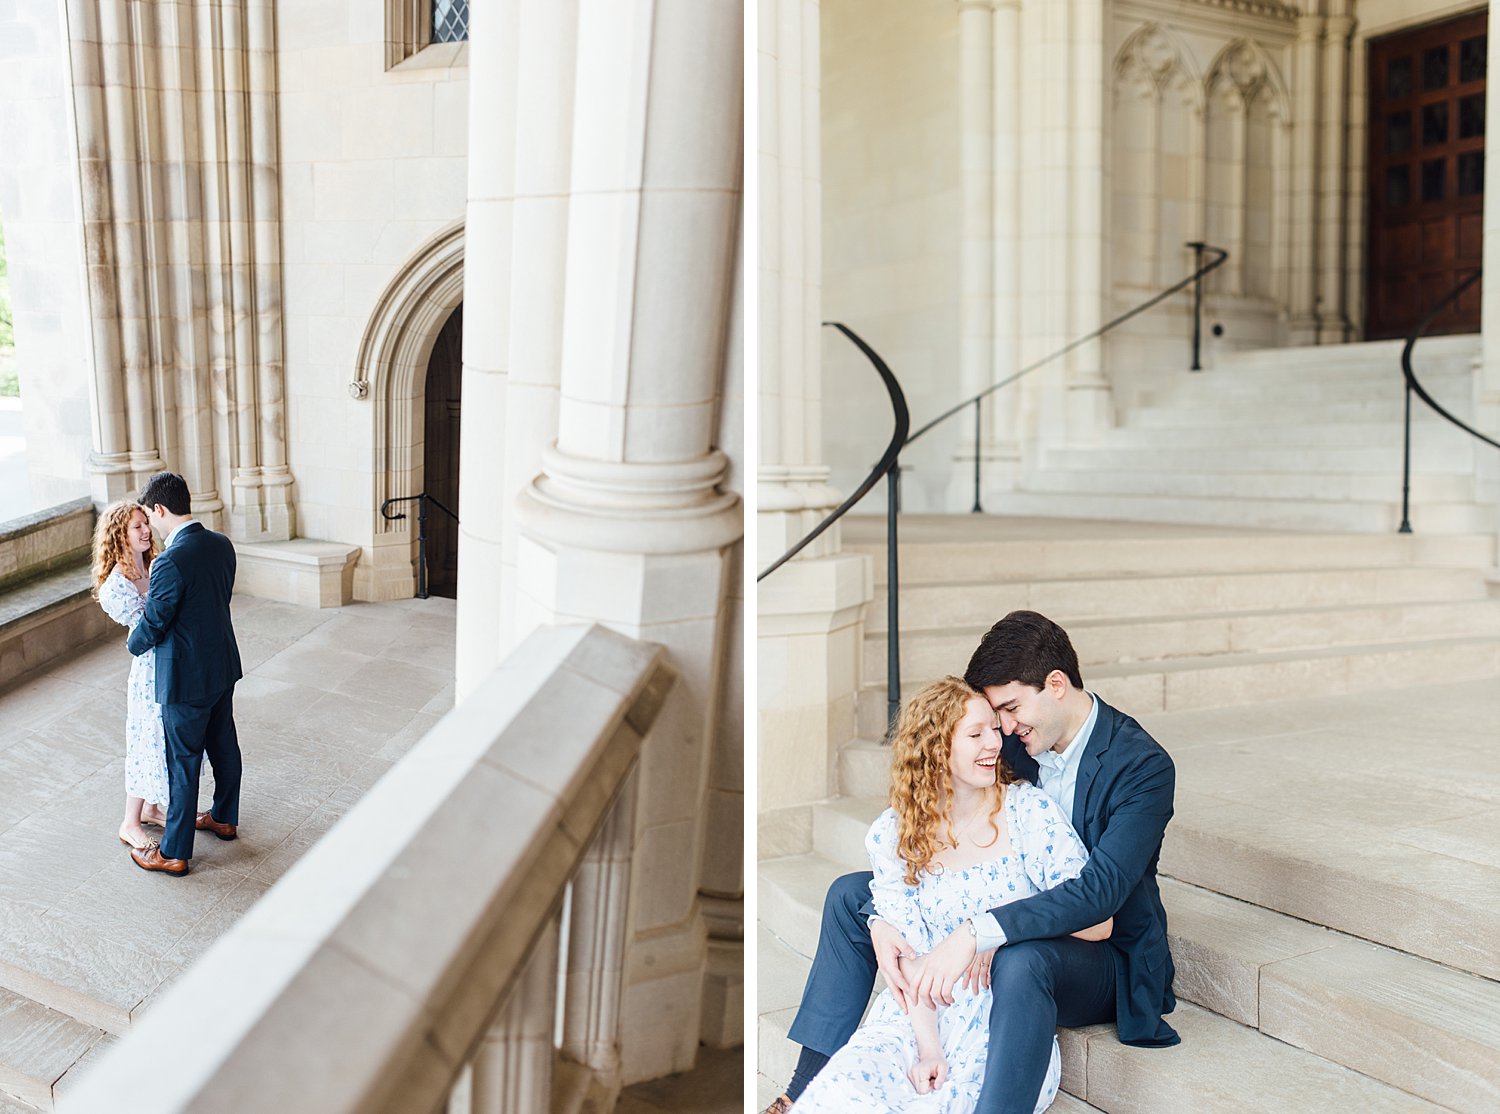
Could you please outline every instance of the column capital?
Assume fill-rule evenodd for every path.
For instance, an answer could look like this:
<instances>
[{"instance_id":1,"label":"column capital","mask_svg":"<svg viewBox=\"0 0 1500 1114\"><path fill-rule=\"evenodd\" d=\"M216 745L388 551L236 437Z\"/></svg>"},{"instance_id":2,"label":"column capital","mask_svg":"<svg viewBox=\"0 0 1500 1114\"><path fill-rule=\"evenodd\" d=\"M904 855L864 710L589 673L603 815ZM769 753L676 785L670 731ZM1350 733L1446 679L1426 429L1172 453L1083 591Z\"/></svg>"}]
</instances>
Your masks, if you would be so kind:
<instances>
[{"instance_id":1,"label":"column capital","mask_svg":"<svg viewBox=\"0 0 1500 1114\"><path fill-rule=\"evenodd\" d=\"M520 495L515 509L523 531L540 541L608 552L655 554L689 553L724 548L743 536L743 523L739 496L717 489L727 473L728 459L717 449L695 460L682 462L597 461L566 454L553 446L542 453L543 472Z\"/></svg>"}]
</instances>

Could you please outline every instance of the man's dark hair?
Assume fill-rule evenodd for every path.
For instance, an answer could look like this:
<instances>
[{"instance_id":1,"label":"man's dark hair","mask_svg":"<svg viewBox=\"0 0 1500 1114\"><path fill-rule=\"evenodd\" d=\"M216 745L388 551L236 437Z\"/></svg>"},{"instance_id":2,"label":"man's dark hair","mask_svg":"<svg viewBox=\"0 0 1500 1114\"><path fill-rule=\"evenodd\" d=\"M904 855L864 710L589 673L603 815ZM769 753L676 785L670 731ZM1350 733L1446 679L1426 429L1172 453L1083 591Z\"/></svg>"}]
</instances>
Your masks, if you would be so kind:
<instances>
[{"instance_id":1,"label":"man's dark hair","mask_svg":"<svg viewBox=\"0 0 1500 1114\"><path fill-rule=\"evenodd\" d=\"M1039 613L1021 610L1009 613L986 633L969 661L964 678L969 685L980 692L987 686L1003 686L1014 681L1038 689L1045 687L1045 679L1055 670L1061 671L1075 688L1082 689L1083 685L1076 653L1067 634L1062 627Z\"/></svg>"},{"instance_id":2,"label":"man's dark hair","mask_svg":"<svg viewBox=\"0 0 1500 1114\"><path fill-rule=\"evenodd\" d=\"M191 500L187 483L181 476L171 472L163 471L153 475L146 484L138 500L141 506L148 509L158 504L162 504L172 515L183 516L190 514Z\"/></svg>"}]
</instances>

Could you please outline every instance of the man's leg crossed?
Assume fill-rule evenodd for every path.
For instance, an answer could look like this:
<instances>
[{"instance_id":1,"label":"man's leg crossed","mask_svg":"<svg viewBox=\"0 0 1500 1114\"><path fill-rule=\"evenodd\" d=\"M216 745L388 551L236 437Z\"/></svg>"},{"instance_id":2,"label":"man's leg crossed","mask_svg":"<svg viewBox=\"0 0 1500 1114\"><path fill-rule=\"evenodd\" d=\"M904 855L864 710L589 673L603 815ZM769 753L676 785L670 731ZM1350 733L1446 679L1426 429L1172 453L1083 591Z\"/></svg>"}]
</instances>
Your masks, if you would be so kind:
<instances>
[{"instance_id":1,"label":"man's leg crossed","mask_svg":"<svg viewBox=\"0 0 1500 1114\"><path fill-rule=\"evenodd\" d=\"M1117 955L1107 943L1083 941L1071 937L1009 944L997 950L992 969L993 1002L984 1082L975 1114L1032 1114L1046 1076L1055 1029L1059 1025L1071 1027L1113 1021L1115 1014Z\"/></svg>"}]
</instances>

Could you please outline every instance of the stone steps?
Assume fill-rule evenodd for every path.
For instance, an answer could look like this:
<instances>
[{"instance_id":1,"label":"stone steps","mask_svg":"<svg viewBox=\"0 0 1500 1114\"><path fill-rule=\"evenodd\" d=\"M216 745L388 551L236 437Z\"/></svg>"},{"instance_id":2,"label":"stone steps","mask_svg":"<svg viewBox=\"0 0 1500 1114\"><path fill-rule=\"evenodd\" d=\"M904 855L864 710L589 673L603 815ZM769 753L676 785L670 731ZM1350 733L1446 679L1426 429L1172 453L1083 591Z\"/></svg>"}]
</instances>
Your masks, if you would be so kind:
<instances>
[{"instance_id":1,"label":"stone steps","mask_svg":"<svg viewBox=\"0 0 1500 1114\"><path fill-rule=\"evenodd\" d=\"M1089 688L1113 705L1137 715L1256 704L1271 696L1313 688L1326 695L1335 696L1379 689L1397 675L1406 683L1489 680L1500 674L1500 644L1490 635L1369 645L1350 645L1317 649L1219 654L1092 667L1085 679ZM862 738L883 738L886 728L886 694L884 682L863 687L857 697L857 729ZM912 695L924 681L903 676L902 699Z\"/></svg>"},{"instance_id":2,"label":"stone steps","mask_svg":"<svg viewBox=\"0 0 1500 1114\"><path fill-rule=\"evenodd\" d=\"M1335 378L1309 376L1297 369L1280 376L1264 372L1247 374L1221 369L1198 375L1186 375L1164 384L1141 391L1139 405L1155 407L1203 406L1227 403L1274 404L1277 408L1318 406L1355 400L1386 404L1394 399L1404 407L1404 381L1398 368L1363 368L1342 373ZM1466 398L1473 379L1467 368L1426 371L1416 369L1420 383L1438 400Z\"/></svg>"},{"instance_id":3,"label":"stone steps","mask_svg":"<svg viewBox=\"0 0 1500 1114\"><path fill-rule=\"evenodd\" d=\"M1333 503L1399 501L1401 494L1400 465L1386 473L1317 471L1301 468L1271 471L1234 470L1226 471L1170 470L1155 466L1146 471L1102 466L1085 454L1081 457L1054 458L1054 467L1029 473L1022 482L1029 492L1069 494L1152 495L1168 493L1177 498L1270 499ZM1474 480L1470 475L1413 473L1410 483L1410 497L1413 505L1457 503L1474 499Z\"/></svg>"},{"instance_id":4,"label":"stone steps","mask_svg":"<svg viewBox=\"0 0 1500 1114\"><path fill-rule=\"evenodd\" d=\"M1150 495L1013 491L988 493L983 501L987 511L999 514L1203 525L1322 532L1332 529L1361 534L1395 533L1401 522L1400 502L1304 502L1293 499L1263 498L1217 498L1166 493ZM1493 529L1496 518L1492 508L1466 502L1413 505L1410 517L1414 529L1427 533L1450 534L1477 533Z\"/></svg>"},{"instance_id":5,"label":"stone steps","mask_svg":"<svg viewBox=\"0 0 1500 1114\"><path fill-rule=\"evenodd\" d=\"M1190 400L1186 394L1179 395L1170 405L1142 406L1131 410L1121 424L1127 428L1167 431L1185 428L1228 427L1251 429L1274 423L1301 429L1310 440L1316 441L1322 427L1351 422L1388 422L1399 426L1404 420L1405 405L1404 392L1397 384L1387 397L1369 398L1281 407L1276 404L1273 391L1267 391L1261 404L1232 403L1215 406L1211 398L1203 397ZM1466 421L1470 420L1472 401L1463 399L1444 404L1454 415ZM1467 436L1455 429L1455 436Z\"/></svg>"},{"instance_id":6,"label":"stone steps","mask_svg":"<svg viewBox=\"0 0 1500 1114\"><path fill-rule=\"evenodd\" d=\"M1452 601L1375 603L1284 611L1231 612L1102 619L1056 616L1068 632L1086 673L1096 666L1135 661L1160 661L1184 654L1200 656L1270 650L1292 650L1345 645L1374 645L1445 636L1500 635L1500 599L1469 599ZM901 640L902 677L930 679L961 670L988 625L979 625L947 631L905 631ZM861 673L866 684L884 685L888 636L878 632L865 637Z\"/></svg>"},{"instance_id":7,"label":"stone steps","mask_svg":"<svg viewBox=\"0 0 1500 1114\"><path fill-rule=\"evenodd\" d=\"M1278 1041L1450 1109L1479 1112L1500 1107L1500 984L1170 879L1162 879L1180 998L1203 1009L1180 1008L1173 1023L1190 1022L1196 1038L1208 1038L1260 1063ZM762 863L762 916L759 966L762 1045L760 1071L771 1078L787 1079L794 1053L784 1040L816 940L821 896L834 875L864 865L863 832L883 803L844 801L821 807L826 817L814 854ZM1118 1109L1117 1081L1087 1075L1087 1096L1108 1109ZM1110 1050L1108 1076L1153 1068L1149 1061L1132 1070ZM1073 1033L1073 1050L1093 1050L1093 1035ZM1290 1056L1293 1070L1320 1072ZM1109 1026L1097 1032L1119 1049Z\"/></svg>"},{"instance_id":8,"label":"stone steps","mask_svg":"<svg viewBox=\"0 0 1500 1114\"><path fill-rule=\"evenodd\" d=\"M112 1044L114 1038L102 1031L10 991L0 989L0 1096L8 1096L32 1108L45 1111L53 1109L55 1092L60 1089L59 1082L75 1065L94 1049ZM5 1106L0 1102L0 1114L4 1114Z\"/></svg>"},{"instance_id":9,"label":"stone steps","mask_svg":"<svg viewBox=\"0 0 1500 1114\"><path fill-rule=\"evenodd\" d=\"M1155 471L1185 472L1200 475L1250 473L1277 477L1279 482L1299 473L1372 474L1399 485L1404 458L1400 443L1391 446L1365 445L1304 447L1291 454L1285 447L1237 446L1232 452L1219 445L1188 447L1170 443L1153 445L1115 445L1107 441L1103 446L1047 450L1042 457L1043 469L1065 468L1140 472ZM1422 477L1440 474L1472 474L1474 451L1461 441L1445 442L1426 449L1412 461L1415 475Z\"/></svg>"},{"instance_id":10,"label":"stone steps","mask_svg":"<svg viewBox=\"0 0 1500 1114\"><path fill-rule=\"evenodd\" d=\"M1046 579L1283 572L1420 566L1480 569L1495 564L1495 539L1481 534L1438 536L1426 534L1314 534L1128 524L1025 519L988 514L962 517L902 516L900 523L900 575L903 586L1006 580L1030 581L1041 571ZM885 585L884 516L850 516L844 531L846 550L871 556L878 589ZM935 531L948 535L940 541L923 540Z\"/></svg>"},{"instance_id":11,"label":"stone steps","mask_svg":"<svg viewBox=\"0 0 1500 1114\"><path fill-rule=\"evenodd\" d=\"M1405 429L1401 414L1380 420L1349 421L1318 430L1314 437L1304 425L1207 425L1173 429L1168 435L1158 428L1122 426L1104 432L1099 443L1101 447L1123 448L1159 446L1174 449L1205 448L1218 449L1230 456L1233 452L1266 448L1300 451L1312 447L1319 449L1362 447L1377 447L1401 451ZM1429 451L1445 450L1472 440L1424 407L1413 411L1412 431L1414 466L1419 467Z\"/></svg>"},{"instance_id":12,"label":"stone steps","mask_svg":"<svg viewBox=\"0 0 1500 1114\"><path fill-rule=\"evenodd\" d=\"M899 596L902 633L975 628L1020 607L1050 615L1079 619L1128 618L1203 613L1285 612L1386 600L1411 603L1486 599L1488 590L1481 570L1396 567L1183 574L1069 577L1024 580L902 584ZM867 634L878 634L887 630L885 607L870 607L866 623Z\"/></svg>"},{"instance_id":13,"label":"stone steps","mask_svg":"<svg viewBox=\"0 0 1500 1114\"><path fill-rule=\"evenodd\" d=\"M106 616L91 595L92 575L88 564L73 564L9 586L0 595L0 688L46 666L110 630L122 630Z\"/></svg>"}]
</instances>

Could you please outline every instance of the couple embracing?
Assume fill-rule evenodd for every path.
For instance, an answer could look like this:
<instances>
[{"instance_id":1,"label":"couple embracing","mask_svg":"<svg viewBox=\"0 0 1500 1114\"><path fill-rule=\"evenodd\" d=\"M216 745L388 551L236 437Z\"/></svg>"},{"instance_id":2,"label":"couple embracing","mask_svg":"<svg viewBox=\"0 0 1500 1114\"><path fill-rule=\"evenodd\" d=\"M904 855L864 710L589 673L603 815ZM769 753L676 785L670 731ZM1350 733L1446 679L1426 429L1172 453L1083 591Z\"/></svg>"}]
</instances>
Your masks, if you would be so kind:
<instances>
[{"instance_id":1,"label":"couple embracing","mask_svg":"<svg viewBox=\"0 0 1500 1114\"><path fill-rule=\"evenodd\" d=\"M94 563L95 593L107 615L130 629L127 646L134 658L129 675L126 734L126 814L118 833L139 868L172 876L188 874L196 830L209 831L223 841L237 838L241 761L232 711L233 686L243 674L229 611L237 561L232 541L190 518L190 492L183 477L165 471L151 477L137 502L122 501L104 509L96 529ZM215 788L211 810L197 812L201 768L205 755L212 764ZM146 839L142 824L163 826L161 841ZM165 536L158 553L151 528Z\"/></svg>"},{"instance_id":2,"label":"couple embracing","mask_svg":"<svg viewBox=\"0 0 1500 1114\"><path fill-rule=\"evenodd\" d=\"M1174 1010L1173 967L1155 873L1164 831L1172 814L1175 772L1170 758L1139 724L1084 689L1076 654L1064 629L1035 612L1017 611L992 626L973 655L964 677L936 681L906 702L893 733L891 807L874 822L865 841L874 870L836 879L825 901L818 947L790 1038L803 1046L793 1081L765 1114L848 1111L1034 1114L1052 1105L1062 1073L1054 1029L1114 1021L1125 1044L1158 1047L1180 1042L1162 1016ZM878 970L888 984L860 1025Z\"/></svg>"}]
</instances>

